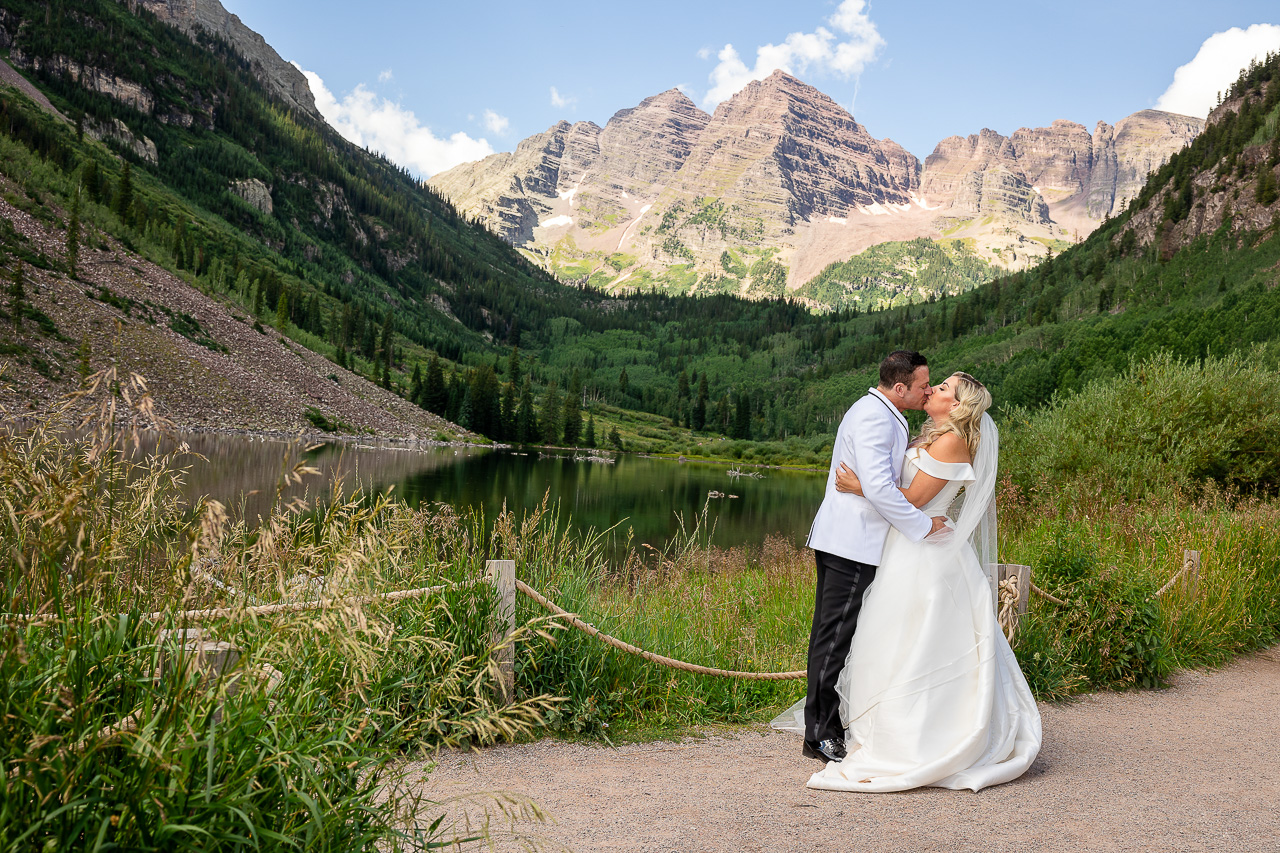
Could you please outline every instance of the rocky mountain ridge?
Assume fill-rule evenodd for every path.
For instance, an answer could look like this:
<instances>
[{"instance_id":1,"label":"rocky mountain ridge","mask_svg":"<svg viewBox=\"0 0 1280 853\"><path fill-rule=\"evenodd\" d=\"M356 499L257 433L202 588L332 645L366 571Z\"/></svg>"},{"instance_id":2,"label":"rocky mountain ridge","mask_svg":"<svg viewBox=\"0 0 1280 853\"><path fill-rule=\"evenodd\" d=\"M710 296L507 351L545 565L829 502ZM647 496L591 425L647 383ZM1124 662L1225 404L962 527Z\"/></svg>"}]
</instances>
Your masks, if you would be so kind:
<instances>
[{"instance_id":1,"label":"rocky mountain ridge","mask_svg":"<svg viewBox=\"0 0 1280 853\"><path fill-rule=\"evenodd\" d=\"M243 24L239 17L227 11L218 0L127 0L129 6L135 9L142 8L154 14L161 20L193 36L199 29L220 36L233 46L249 63L260 82L294 108L314 119L323 121L305 77L294 65L282 59L260 34Z\"/></svg>"},{"instance_id":2,"label":"rocky mountain ridge","mask_svg":"<svg viewBox=\"0 0 1280 853\"><path fill-rule=\"evenodd\" d=\"M1008 137L992 130L944 139L923 163L889 139L878 140L828 96L788 74L776 72L764 81L754 81L708 116L675 89L618 112L602 129L590 122L561 123L520 143L515 152L456 167L430 179L431 186L565 279L608 288L662 287L679 292L730 292L760 296L795 291L827 265L878 243L923 237L958 239L996 268L1017 269L1083 238L1137 194L1147 174L1194 138L1204 124L1197 119L1144 109L1111 125L1100 121L1092 133L1078 123L1059 119L1047 128L1021 128Z\"/></svg>"}]
</instances>

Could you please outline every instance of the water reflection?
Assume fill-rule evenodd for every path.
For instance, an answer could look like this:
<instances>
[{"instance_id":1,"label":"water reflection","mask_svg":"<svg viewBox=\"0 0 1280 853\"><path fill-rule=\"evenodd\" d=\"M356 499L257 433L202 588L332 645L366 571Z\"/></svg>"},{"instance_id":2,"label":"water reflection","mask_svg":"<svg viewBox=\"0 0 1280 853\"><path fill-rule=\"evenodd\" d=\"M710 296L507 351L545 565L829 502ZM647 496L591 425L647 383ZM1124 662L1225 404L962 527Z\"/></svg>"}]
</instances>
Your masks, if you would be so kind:
<instances>
[{"instance_id":1,"label":"water reflection","mask_svg":"<svg viewBox=\"0 0 1280 853\"><path fill-rule=\"evenodd\" d=\"M724 546L759 543L768 535L779 534L801 544L822 496L823 477L820 473L766 470L762 479L731 478L725 465L620 455L612 465L575 460L573 453L547 453L471 448L407 448L390 444L334 442L304 453L298 445L273 439L197 434L182 436L192 450L206 460L191 459L185 491L190 496L209 495L233 507L242 506L250 520L268 513L282 472L302 458L322 472L301 487L286 491L284 497L325 495L334 476L342 476L350 490L358 484L375 493L391 488L412 505L441 501L457 507L480 507L491 520L504 505L520 514L538 506L546 496L578 530L632 529L635 542L659 546L678 533L681 515L689 525L706 504L709 522L714 525L713 544ZM727 497L707 500L711 492L723 492Z\"/></svg>"}]
</instances>

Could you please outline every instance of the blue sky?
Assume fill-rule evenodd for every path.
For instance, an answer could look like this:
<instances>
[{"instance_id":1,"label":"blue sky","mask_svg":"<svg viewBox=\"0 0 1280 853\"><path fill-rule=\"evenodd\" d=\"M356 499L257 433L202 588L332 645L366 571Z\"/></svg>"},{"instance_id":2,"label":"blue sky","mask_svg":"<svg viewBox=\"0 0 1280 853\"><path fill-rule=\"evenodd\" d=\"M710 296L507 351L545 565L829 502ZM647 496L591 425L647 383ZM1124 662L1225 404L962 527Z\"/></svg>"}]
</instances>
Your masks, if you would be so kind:
<instances>
[{"instance_id":1,"label":"blue sky","mask_svg":"<svg viewBox=\"0 0 1280 853\"><path fill-rule=\"evenodd\" d=\"M942 3L848 0L775 0L771 2L579 2L344 2L330 0L221 0L281 54L307 72L325 115L344 134L424 176L493 151L503 151L561 119L606 122L613 113L677 85L707 112L748 80L781 66L832 97L878 138L891 137L923 160L944 137L992 128L1004 134L1066 118L1089 127L1150 107L1203 114L1254 53L1280 49L1280 6L1273 2L1109 0Z\"/></svg>"}]
</instances>

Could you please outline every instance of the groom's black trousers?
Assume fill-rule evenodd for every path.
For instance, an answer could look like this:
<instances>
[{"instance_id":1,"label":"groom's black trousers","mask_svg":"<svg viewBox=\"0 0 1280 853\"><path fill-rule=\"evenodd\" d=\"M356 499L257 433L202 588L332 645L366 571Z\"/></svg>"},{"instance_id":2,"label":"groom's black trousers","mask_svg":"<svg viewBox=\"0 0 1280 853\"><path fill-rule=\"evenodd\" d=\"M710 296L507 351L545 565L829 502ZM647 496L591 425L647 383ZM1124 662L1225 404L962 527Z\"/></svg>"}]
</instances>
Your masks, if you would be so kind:
<instances>
[{"instance_id":1,"label":"groom's black trousers","mask_svg":"<svg viewBox=\"0 0 1280 853\"><path fill-rule=\"evenodd\" d=\"M817 571L815 607L808 654L808 688L805 709L805 744L814 750L820 741L832 738L844 738L845 733L839 712L839 698L836 691L837 678L845 663L856 627L864 593L874 578L877 567L820 551L815 551Z\"/></svg>"}]
</instances>

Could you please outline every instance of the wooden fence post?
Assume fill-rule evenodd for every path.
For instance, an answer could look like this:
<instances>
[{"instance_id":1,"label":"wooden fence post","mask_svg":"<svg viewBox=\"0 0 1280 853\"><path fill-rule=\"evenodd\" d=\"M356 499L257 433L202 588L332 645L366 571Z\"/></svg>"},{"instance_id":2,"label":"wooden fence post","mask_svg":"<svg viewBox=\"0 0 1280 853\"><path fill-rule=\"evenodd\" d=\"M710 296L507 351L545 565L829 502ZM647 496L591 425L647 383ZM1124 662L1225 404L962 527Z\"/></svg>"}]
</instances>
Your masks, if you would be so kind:
<instances>
[{"instance_id":1,"label":"wooden fence post","mask_svg":"<svg viewBox=\"0 0 1280 853\"><path fill-rule=\"evenodd\" d=\"M1184 550L1184 571L1181 581L1181 590L1190 597L1195 597L1198 591L1199 574L1201 563L1201 552L1197 550Z\"/></svg>"},{"instance_id":2,"label":"wooden fence post","mask_svg":"<svg viewBox=\"0 0 1280 853\"><path fill-rule=\"evenodd\" d=\"M498 603L493 639L495 646L503 643L515 632L515 560L489 560L487 564L487 576L496 588ZM514 646L507 644L497 652L500 672L500 679L498 685L499 699L507 705L514 701Z\"/></svg>"},{"instance_id":3,"label":"wooden fence post","mask_svg":"<svg viewBox=\"0 0 1280 853\"><path fill-rule=\"evenodd\" d=\"M1031 578L1032 571L1030 566L1015 564L998 564L995 582L996 589L1010 577L1014 576L1017 580L1017 605L1014 619L1013 630L1016 631L1018 621L1027 611L1029 603ZM997 616L999 615L1000 607L999 597L997 593L995 604Z\"/></svg>"}]
</instances>

